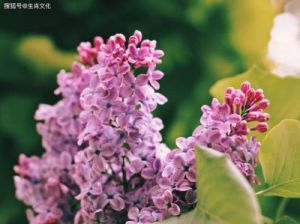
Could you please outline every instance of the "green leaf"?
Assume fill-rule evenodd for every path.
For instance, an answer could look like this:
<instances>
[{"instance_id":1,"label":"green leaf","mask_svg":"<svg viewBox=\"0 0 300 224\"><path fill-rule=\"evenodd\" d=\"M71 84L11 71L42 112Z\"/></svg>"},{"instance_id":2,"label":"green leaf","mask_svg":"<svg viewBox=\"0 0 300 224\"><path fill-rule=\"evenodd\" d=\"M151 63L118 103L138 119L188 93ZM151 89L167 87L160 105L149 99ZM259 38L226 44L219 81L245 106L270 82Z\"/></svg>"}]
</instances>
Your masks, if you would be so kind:
<instances>
[{"instance_id":1,"label":"green leaf","mask_svg":"<svg viewBox=\"0 0 300 224\"><path fill-rule=\"evenodd\" d=\"M197 193L199 206L198 209L209 216L209 219L213 219L215 223L225 224L256 224L262 222L258 203L252 188L233 163L223 154L211 149L196 149L197 179Z\"/></svg>"},{"instance_id":2,"label":"green leaf","mask_svg":"<svg viewBox=\"0 0 300 224\"><path fill-rule=\"evenodd\" d=\"M231 86L238 89L243 81L250 81L254 88L259 88L263 89L265 94L266 98L270 100L271 104L267 110L270 114L271 118L269 122L270 127L272 127L279 123L282 120L286 118L296 119L300 118L300 106L299 102L300 90L300 79L295 77L285 77L283 78L260 69L255 66L243 74L234 77L226 78L219 81L210 89L212 96L216 97L223 100L225 88Z\"/></svg>"},{"instance_id":3,"label":"green leaf","mask_svg":"<svg viewBox=\"0 0 300 224\"><path fill-rule=\"evenodd\" d=\"M293 219L291 217L285 216L283 217L279 220L275 223L277 224L297 224L297 222Z\"/></svg>"},{"instance_id":4,"label":"green leaf","mask_svg":"<svg viewBox=\"0 0 300 224\"><path fill-rule=\"evenodd\" d=\"M284 197L295 197L300 198L300 136L300 122L296 120L286 119L281 122L270 131L266 136L263 142L259 156L263 171L263 174L268 187L257 194L272 195Z\"/></svg>"},{"instance_id":5,"label":"green leaf","mask_svg":"<svg viewBox=\"0 0 300 224\"><path fill-rule=\"evenodd\" d=\"M164 224L233 224L259 224L263 222L260 213L260 209L253 190L246 180L232 162L223 154L211 149L201 149L197 148L196 151L197 177L197 191L198 203L196 207L192 212L173 218L168 219L165 221L159 223Z\"/></svg>"}]
</instances>

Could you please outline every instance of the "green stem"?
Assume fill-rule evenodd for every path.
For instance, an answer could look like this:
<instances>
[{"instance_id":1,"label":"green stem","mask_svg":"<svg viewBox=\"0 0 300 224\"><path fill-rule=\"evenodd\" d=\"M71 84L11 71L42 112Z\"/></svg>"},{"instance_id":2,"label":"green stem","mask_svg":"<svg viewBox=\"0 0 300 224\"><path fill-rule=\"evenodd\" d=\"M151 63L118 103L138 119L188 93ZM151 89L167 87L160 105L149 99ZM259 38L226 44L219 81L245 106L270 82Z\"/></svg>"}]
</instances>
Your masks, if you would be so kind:
<instances>
[{"instance_id":1,"label":"green stem","mask_svg":"<svg viewBox=\"0 0 300 224\"><path fill-rule=\"evenodd\" d=\"M275 216L275 221L277 221L283 214L285 210L285 208L288 202L288 198L282 198L278 206Z\"/></svg>"}]
</instances>

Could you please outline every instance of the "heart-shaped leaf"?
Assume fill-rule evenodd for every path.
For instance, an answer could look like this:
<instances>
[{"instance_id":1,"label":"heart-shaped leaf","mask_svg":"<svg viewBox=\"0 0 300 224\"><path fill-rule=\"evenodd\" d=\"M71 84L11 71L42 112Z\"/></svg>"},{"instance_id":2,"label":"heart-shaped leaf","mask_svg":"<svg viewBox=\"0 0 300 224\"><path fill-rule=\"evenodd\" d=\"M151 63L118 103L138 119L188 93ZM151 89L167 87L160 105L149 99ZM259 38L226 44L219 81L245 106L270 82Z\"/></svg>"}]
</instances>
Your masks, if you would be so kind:
<instances>
[{"instance_id":1,"label":"heart-shaped leaf","mask_svg":"<svg viewBox=\"0 0 300 224\"><path fill-rule=\"evenodd\" d=\"M262 147L259 156L263 171L265 181L268 186L267 188L257 193L259 194L274 195L284 197L295 197L300 198L300 137L300 122L296 120L286 119L281 122L270 131L266 136L262 144Z\"/></svg>"}]
</instances>

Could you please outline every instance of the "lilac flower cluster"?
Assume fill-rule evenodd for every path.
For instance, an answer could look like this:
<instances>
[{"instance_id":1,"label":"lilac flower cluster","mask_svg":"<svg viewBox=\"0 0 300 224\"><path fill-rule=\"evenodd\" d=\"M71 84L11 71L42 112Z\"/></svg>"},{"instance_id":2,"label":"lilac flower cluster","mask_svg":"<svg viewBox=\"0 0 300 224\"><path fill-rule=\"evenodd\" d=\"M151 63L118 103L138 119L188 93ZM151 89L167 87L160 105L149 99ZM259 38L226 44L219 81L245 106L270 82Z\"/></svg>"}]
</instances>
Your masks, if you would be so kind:
<instances>
[{"instance_id":1,"label":"lilac flower cluster","mask_svg":"<svg viewBox=\"0 0 300 224\"><path fill-rule=\"evenodd\" d=\"M88 71L93 74L88 87L81 92L80 101L82 108L80 119L85 128L78 136L79 145L87 146L75 156L76 169L75 178L81 193L76 197L80 202L81 211L77 214L76 219L81 220L85 223L93 223L98 220L105 223L125 223L127 219L126 209L134 208L139 209L150 206L149 195L150 188L155 184L156 173L160 170L162 163L161 159L157 156L160 152L170 150L161 143L162 138L160 132L163 127L162 121L151 114L158 104L166 103L166 98L155 91L160 87L157 81L163 77L163 73L156 69L156 65L162 61L160 59L163 55L163 51L155 49L156 41L142 40L141 33L137 31L130 37L127 46L124 35L118 34L110 38L106 44L102 43L98 49L96 43L94 48L90 48L90 44L83 44L79 46L80 57L89 63ZM145 218L150 221L157 221L154 210L150 208ZM97 52L97 63L93 64L95 48Z\"/></svg>"},{"instance_id":2,"label":"lilac flower cluster","mask_svg":"<svg viewBox=\"0 0 300 224\"><path fill-rule=\"evenodd\" d=\"M45 224L60 223L67 223L70 218L75 214L77 201L73 198L80 193L80 189L73 176L76 167L74 163L74 157L81 148L77 143L77 138L83 129L83 125L79 122L79 117L82 110L79 100L79 96L83 89L87 87L90 77L85 71L85 67L77 63L73 63L72 70L69 74L62 70L58 76L59 87L54 93L63 95L63 99L53 106L41 104L36 114L35 118L44 122L38 123L37 128L42 137L42 144L46 151L40 158L35 156L27 158L24 154L19 157L19 165L15 166L15 170L19 175L14 177L16 188L16 194L19 199L23 201L34 209L26 211L30 223L35 224Z\"/></svg>"},{"instance_id":3,"label":"lilac flower cluster","mask_svg":"<svg viewBox=\"0 0 300 224\"><path fill-rule=\"evenodd\" d=\"M227 155L252 185L258 183L254 168L257 166L257 156L260 146L260 144L255 137L246 138L251 131L266 132L268 127L265 121L269 120L269 115L263 111L269 106L269 101L265 98L262 89L252 89L249 82L243 82L241 89L227 88L225 94L225 101L222 105L217 99L213 99L211 106L206 105L202 107L203 114L200 120L200 125L196 128L191 136L187 138L177 138L176 143L178 148L171 151L167 154L165 163L161 170L157 175L156 179L157 185L151 189L152 199L155 206L161 211L163 219L169 216L175 216L192 209L195 205L197 200L195 189L196 176L195 171L195 158L194 151L196 146L201 147L207 147L221 152ZM254 122L253 126L248 123Z\"/></svg>"},{"instance_id":4,"label":"lilac flower cluster","mask_svg":"<svg viewBox=\"0 0 300 224\"><path fill-rule=\"evenodd\" d=\"M93 44L86 42L80 44L78 50L81 63L74 63L70 72L61 71L58 76L58 88L54 93L62 95L62 99L55 105L41 105L36 113L35 118L41 121L36 127L41 135L45 152L41 157L20 155L19 165L15 166L16 173L15 180L17 198L23 201L32 208L26 213L31 224L54 224L125 223L129 224L144 223L152 223L193 209L197 201L195 190L196 181L194 149L196 145L209 147L227 154L251 183L257 183L254 168L257 162L257 153L259 149L259 142L253 137L248 140L246 136L250 131L267 131L266 121L270 116L262 111L270 104L264 97L262 91L252 89L248 83L243 83L241 90L227 88L225 96L225 103L221 104L214 98L211 106L202 107L203 115L200 121L201 125L196 129L191 137L176 139L177 148L171 151L162 141L161 131L163 127L162 121L151 114L158 105L164 104L168 99L156 91L160 88L158 81L163 77L163 73L155 68L161 61L162 51L156 49L156 41L142 40L142 35L138 30L127 41L122 34L113 35L105 42L101 37L96 37ZM256 125L249 128L247 124L253 121L259 121Z\"/></svg>"},{"instance_id":5,"label":"lilac flower cluster","mask_svg":"<svg viewBox=\"0 0 300 224\"><path fill-rule=\"evenodd\" d=\"M19 164L14 169L19 175L15 177L16 191L17 197L33 208L27 212L30 223L94 223L98 221L106 223L124 223L127 219L127 211L141 210L137 218L146 222L153 222L161 218L159 211L154 209L154 204L150 200L150 190L155 184L156 175L160 170L163 163L163 155L170 151L162 142L160 131L163 127L162 121L158 118L153 117L152 113L159 104L163 104L168 100L156 91L160 87L158 81L163 77L163 73L156 69L156 65L161 63L162 51L156 49L156 41L142 40L142 34L137 30L127 41L123 35L117 34L111 37L105 43L101 37L95 37L93 45L88 42L80 44L78 48L80 58L83 64L75 63L70 74L63 71L58 75L59 88L54 93L62 95L62 99L56 105L41 105L36 114L36 119L43 121L37 125L38 132L42 135L43 145L46 151L41 157L27 157L21 154ZM130 217L134 217L132 211Z\"/></svg>"},{"instance_id":6,"label":"lilac flower cluster","mask_svg":"<svg viewBox=\"0 0 300 224\"><path fill-rule=\"evenodd\" d=\"M264 96L262 88L256 90L251 87L249 82L243 82L240 89L227 88L225 92L225 101L222 105L217 99L213 99L211 106L203 106L202 109L203 115L200 120L201 125L195 129L193 135L197 144L201 146L212 148L223 153L227 154L251 184L257 184L258 180L256 177L254 168L256 167L257 163L258 152L260 148L260 144L257 139L253 136L248 139L247 136L251 131L265 132L268 128L266 121L270 118L269 114L263 111L271 104Z\"/></svg>"}]
</instances>

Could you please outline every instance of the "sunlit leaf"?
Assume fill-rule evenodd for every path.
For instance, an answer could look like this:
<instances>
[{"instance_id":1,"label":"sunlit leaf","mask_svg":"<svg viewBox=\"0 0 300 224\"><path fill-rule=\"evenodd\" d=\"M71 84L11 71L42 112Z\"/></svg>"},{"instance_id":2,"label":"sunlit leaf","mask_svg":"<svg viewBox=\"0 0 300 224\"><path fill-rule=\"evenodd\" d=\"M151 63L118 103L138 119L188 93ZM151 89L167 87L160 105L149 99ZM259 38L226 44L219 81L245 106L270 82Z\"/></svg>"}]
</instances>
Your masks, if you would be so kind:
<instances>
[{"instance_id":1,"label":"sunlit leaf","mask_svg":"<svg viewBox=\"0 0 300 224\"><path fill-rule=\"evenodd\" d=\"M246 59L248 66L254 62L260 62L264 56L270 36L270 33L273 22L273 18L275 14L275 11L272 5L270 0L253 0L245 2L238 0L229 0L224 2L228 3L227 4L228 18L230 29L229 35L233 47Z\"/></svg>"},{"instance_id":2,"label":"sunlit leaf","mask_svg":"<svg viewBox=\"0 0 300 224\"><path fill-rule=\"evenodd\" d=\"M232 162L223 154L210 149L196 149L197 173L197 188L198 202L199 204L198 209L208 215L209 219L213 219L215 223L246 224L257 224L262 222L260 213L260 209L252 188L251 187L246 180Z\"/></svg>"},{"instance_id":3,"label":"sunlit leaf","mask_svg":"<svg viewBox=\"0 0 300 224\"><path fill-rule=\"evenodd\" d=\"M300 122L296 120L286 119L281 122L270 131L266 136L263 142L259 156L263 171L265 181L268 185L268 187L258 193L270 196L273 195L284 197L295 197L300 198L300 137Z\"/></svg>"}]
</instances>

